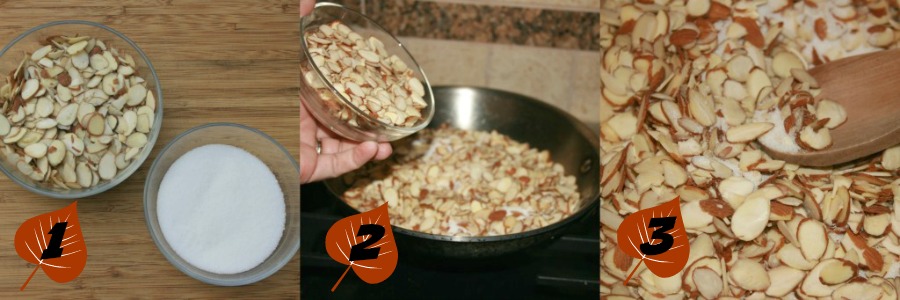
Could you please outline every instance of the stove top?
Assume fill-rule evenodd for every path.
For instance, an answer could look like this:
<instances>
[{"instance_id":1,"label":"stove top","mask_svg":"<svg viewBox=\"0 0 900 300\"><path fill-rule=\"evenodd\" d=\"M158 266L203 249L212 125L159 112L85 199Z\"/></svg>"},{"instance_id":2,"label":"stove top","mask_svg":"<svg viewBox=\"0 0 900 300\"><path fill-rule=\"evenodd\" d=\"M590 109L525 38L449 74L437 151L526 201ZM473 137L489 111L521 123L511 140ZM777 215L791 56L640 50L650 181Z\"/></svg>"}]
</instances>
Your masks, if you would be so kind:
<instances>
[{"instance_id":1,"label":"stove top","mask_svg":"<svg viewBox=\"0 0 900 300\"><path fill-rule=\"evenodd\" d=\"M390 278L378 284L371 285L364 282L352 272L348 273L333 294L330 290L347 267L331 259L325 251L325 234L333 223L346 216L336 204L337 199L330 194L321 182L301 186L301 297L308 299L597 299L599 294L599 216L595 211L572 226L561 237L542 246L494 259L477 261L456 261L448 263L403 252L403 244L398 244L399 259L396 269Z\"/></svg>"}]
</instances>

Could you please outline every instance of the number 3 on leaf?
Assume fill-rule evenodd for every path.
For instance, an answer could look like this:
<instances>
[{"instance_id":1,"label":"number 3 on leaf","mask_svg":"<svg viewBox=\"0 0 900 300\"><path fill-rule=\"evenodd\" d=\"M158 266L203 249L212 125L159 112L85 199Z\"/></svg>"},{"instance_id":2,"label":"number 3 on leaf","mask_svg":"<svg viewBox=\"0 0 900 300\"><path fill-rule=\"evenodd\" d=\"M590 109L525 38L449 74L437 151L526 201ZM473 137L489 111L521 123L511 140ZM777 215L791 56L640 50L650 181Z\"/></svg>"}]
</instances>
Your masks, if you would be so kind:
<instances>
[{"instance_id":1,"label":"number 3 on leaf","mask_svg":"<svg viewBox=\"0 0 900 300\"><path fill-rule=\"evenodd\" d=\"M674 242L673 236L665 232L674 228L677 217L661 217L659 218L651 218L648 224L648 229L651 229L655 227L660 227L652 232L650 241L640 244L640 251L646 255L656 255L661 254L669 250L672 246ZM660 240L660 242L655 244L651 244L652 240Z\"/></svg>"}]
</instances>

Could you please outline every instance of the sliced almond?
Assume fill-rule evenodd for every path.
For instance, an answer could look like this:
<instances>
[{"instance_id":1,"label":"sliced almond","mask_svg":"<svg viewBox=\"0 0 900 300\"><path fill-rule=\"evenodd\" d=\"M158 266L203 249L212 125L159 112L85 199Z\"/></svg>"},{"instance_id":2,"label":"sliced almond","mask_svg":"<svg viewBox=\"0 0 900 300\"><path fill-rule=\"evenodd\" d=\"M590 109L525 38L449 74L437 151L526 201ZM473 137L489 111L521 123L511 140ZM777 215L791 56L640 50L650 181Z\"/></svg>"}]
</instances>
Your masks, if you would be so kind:
<instances>
[{"instance_id":1,"label":"sliced almond","mask_svg":"<svg viewBox=\"0 0 900 300\"><path fill-rule=\"evenodd\" d=\"M76 119L78 113L79 105L74 103L70 103L62 108L56 116L56 120L59 125L68 126L72 125Z\"/></svg>"},{"instance_id":2,"label":"sliced almond","mask_svg":"<svg viewBox=\"0 0 900 300\"><path fill-rule=\"evenodd\" d=\"M849 262L849 261L837 259L823 261L823 266L819 276L821 283L828 285L834 285L846 282L857 275L858 269L856 265Z\"/></svg>"},{"instance_id":3,"label":"sliced almond","mask_svg":"<svg viewBox=\"0 0 900 300\"><path fill-rule=\"evenodd\" d=\"M77 177L77 183L82 187L90 187L93 182L93 174L86 164L86 163L82 162L76 166L75 170Z\"/></svg>"},{"instance_id":4,"label":"sliced almond","mask_svg":"<svg viewBox=\"0 0 900 300\"><path fill-rule=\"evenodd\" d=\"M91 113L87 118L87 132L94 136L99 136L103 134L105 129L106 122L102 115L98 113Z\"/></svg>"},{"instance_id":5,"label":"sliced almond","mask_svg":"<svg viewBox=\"0 0 900 300\"><path fill-rule=\"evenodd\" d=\"M142 133L136 132L128 136L125 143L130 147L135 148L140 148L147 144L147 136Z\"/></svg>"},{"instance_id":6,"label":"sliced almond","mask_svg":"<svg viewBox=\"0 0 900 300\"><path fill-rule=\"evenodd\" d=\"M882 167L887 170L891 171L900 170L900 145L898 145L893 147L889 148L883 152L881 162ZM2 125L2 120L0 120L0 125ZM2 134L2 129L0 129L0 134ZM895 197L899 194L895 192Z\"/></svg>"},{"instance_id":7,"label":"sliced almond","mask_svg":"<svg viewBox=\"0 0 900 300\"><path fill-rule=\"evenodd\" d=\"M893 297L885 297L883 289L875 285L864 282L850 282L835 289L830 296L834 299L864 299L868 300L885 299L883 300L892 299L896 299ZM893 287L891 287L892 291Z\"/></svg>"},{"instance_id":8,"label":"sliced almond","mask_svg":"<svg viewBox=\"0 0 900 300\"><path fill-rule=\"evenodd\" d=\"M32 98L37 92L40 87L39 83L39 79L32 79L26 80L24 86L22 89L21 95L24 100L27 100Z\"/></svg>"},{"instance_id":9,"label":"sliced almond","mask_svg":"<svg viewBox=\"0 0 900 300\"><path fill-rule=\"evenodd\" d=\"M754 291L764 291L769 288L770 282L768 274L763 266L755 261L747 259L740 259L731 267L728 273L732 281L734 281L742 289ZM701 286L704 283L700 283Z\"/></svg>"},{"instance_id":10,"label":"sliced almond","mask_svg":"<svg viewBox=\"0 0 900 300\"><path fill-rule=\"evenodd\" d=\"M820 279L822 271L828 266L832 264L836 261L840 264L841 262L835 259L823 260L818 264L807 274L800 287L801 292L809 296L818 297L827 297L834 291L834 287L824 284Z\"/></svg>"},{"instance_id":11,"label":"sliced almond","mask_svg":"<svg viewBox=\"0 0 900 300\"><path fill-rule=\"evenodd\" d=\"M828 129L822 128L818 130L813 129L812 126L804 126L800 131L798 138L799 144L803 146L807 147L813 150L821 150L827 148L831 146L833 142L830 135L830 131Z\"/></svg>"},{"instance_id":12,"label":"sliced almond","mask_svg":"<svg viewBox=\"0 0 900 300\"><path fill-rule=\"evenodd\" d=\"M693 270L691 279L695 284L700 294L707 299L715 299L723 292L723 287L722 276L711 269L707 267L701 267Z\"/></svg>"},{"instance_id":13,"label":"sliced almond","mask_svg":"<svg viewBox=\"0 0 900 300\"><path fill-rule=\"evenodd\" d=\"M0 136L4 136L8 135L11 131L12 127L9 121L6 117L0 117Z\"/></svg>"},{"instance_id":14,"label":"sliced almond","mask_svg":"<svg viewBox=\"0 0 900 300\"><path fill-rule=\"evenodd\" d=\"M745 82L748 78L751 71L754 67L754 64L750 57L743 55L736 55L729 60L726 69L729 77L739 82Z\"/></svg>"},{"instance_id":15,"label":"sliced almond","mask_svg":"<svg viewBox=\"0 0 900 300\"><path fill-rule=\"evenodd\" d=\"M768 272L769 282L771 283L765 292L767 296L780 298L784 297L794 290L804 278L805 273L801 270L795 269L788 266L779 266L769 270Z\"/></svg>"},{"instance_id":16,"label":"sliced almond","mask_svg":"<svg viewBox=\"0 0 900 300\"><path fill-rule=\"evenodd\" d=\"M686 6L688 15L696 17L702 16L706 14L710 10L711 4L711 0L686 0Z\"/></svg>"},{"instance_id":17,"label":"sliced almond","mask_svg":"<svg viewBox=\"0 0 900 300\"><path fill-rule=\"evenodd\" d=\"M771 80L764 70L758 68L754 68L750 73L748 77L746 82L748 94L752 99L757 99L759 96L761 91L766 87L771 87L772 85Z\"/></svg>"},{"instance_id":18,"label":"sliced almond","mask_svg":"<svg viewBox=\"0 0 900 300\"><path fill-rule=\"evenodd\" d=\"M27 155L34 158L41 158L45 156L47 152L47 147L45 144L41 143L35 143L25 147L24 151Z\"/></svg>"},{"instance_id":19,"label":"sliced almond","mask_svg":"<svg viewBox=\"0 0 900 300\"><path fill-rule=\"evenodd\" d=\"M66 152L66 146L62 141L58 140L53 140L50 144L47 151L47 155L49 164L54 167L60 164L63 160L65 156Z\"/></svg>"},{"instance_id":20,"label":"sliced almond","mask_svg":"<svg viewBox=\"0 0 900 300\"><path fill-rule=\"evenodd\" d=\"M869 215L864 218L863 225L864 230L871 236L879 236L883 235L891 224L891 214L887 213L883 213L881 214Z\"/></svg>"},{"instance_id":21,"label":"sliced almond","mask_svg":"<svg viewBox=\"0 0 900 300\"><path fill-rule=\"evenodd\" d=\"M811 219L805 219L799 224L797 231L797 236L801 251L804 257L808 260L818 260L825 253L828 236L824 226L821 222Z\"/></svg>"},{"instance_id":22,"label":"sliced almond","mask_svg":"<svg viewBox=\"0 0 900 300\"><path fill-rule=\"evenodd\" d=\"M771 123L765 122L758 122L754 123L750 123L730 128L726 132L726 137L729 142L734 143L744 143L752 141L758 138L770 130L775 126Z\"/></svg>"},{"instance_id":23,"label":"sliced almond","mask_svg":"<svg viewBox=\"0 0 900 300\"><path fill-rule=\"evenodd\" d=\"M789 70L794 78L798 81L802 83L808 84L812 88L818 88L819 86L817 80L804 69L798 68L794 68Z\"/></svg>"},{"instance_id":24,"label":"sliced almond","mask_svg":"<svg viewBox=\"0 0 900 300\"><path fill-rule=\"evenodd\" d=\"M118 169L115 163L115 155L111 152L106 152L102 157L99 164L98 171L100 178L106 180L110 180L115 177Z\"/></svg>"},{"instance_id":25,"label":"sliced almond","mask_svg":"<svg viewBox=\"0 0 900 300\"><path fill-rule=\"evenodd\" d=\"M772 68L775 74L776 75L782 78L788 78L792 76L791 69L806 69L802 61L797 55L790 51L780 51L774 55L772 62Z\"/></svg>"},{"instance_id":26,"label":"sliced almond","mask_svg":"<svg viewBox=\"0 0 900 300\"><path fill-rule=\"evenodd\" d=\"M830 119L825 126L830 129L836 128L842 124L847 120L847 115L846 111L843 106L835 102L828 100L820 100L816 105L816 114L817 118L822 119Z\"/></svg>"},{"instance_id":27,"label":"sliced almond","mask_svg":"<svg viewBox=\"0 0 900 300\"><path fill-rule=\"evenodd\" d=\"M749 241L760 235L765 228L767 223L770 210L770 200L763 197L749 197L736 209L732 219L732 224L731 228L733 233L740 239L745 241Z\"/></svg>"}]
</instances>

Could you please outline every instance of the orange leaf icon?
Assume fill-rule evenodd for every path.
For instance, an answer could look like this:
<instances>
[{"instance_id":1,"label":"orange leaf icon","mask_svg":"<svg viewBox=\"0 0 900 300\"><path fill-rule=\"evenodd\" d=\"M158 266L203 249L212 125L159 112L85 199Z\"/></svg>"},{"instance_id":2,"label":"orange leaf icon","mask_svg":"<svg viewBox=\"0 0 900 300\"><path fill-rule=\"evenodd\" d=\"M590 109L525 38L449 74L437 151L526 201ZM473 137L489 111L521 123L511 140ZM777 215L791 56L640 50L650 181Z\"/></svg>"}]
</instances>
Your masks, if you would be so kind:
<instances>
[{"instance_id":1,"label":"orange leaf icon","mask_svg":"<svg viewBox=\"0 0 900 300\"><path fill-rule=\"evenodd\" d=\"M331 290L333 292L337 287L351 268L364 281L370 284L377 284L387 279L393 272L397 264L398 254L389 219L387 202L376 209L344 218L336 222L329 230L326 235L326 251L336 261L349 266Z\"/></svg>"},{"instance_id":2,"label":"orange leaf icon","mask_svg":"<svg viewBox=\"0 0 900 300\"><path fill-rule=\"evenodd\" d=\"M78 277L85 267L87 258L86 248L78 219L76 207L77 201L70 205L57 211L40 215L27 220L18 228L14 239L16 252L22 259L37 265L34 270L19 290L24 289L35 274L38 268L42 269L46 275L56 282L63 283L70 281Z\"/></svg>"},{"instance_id":3,"label":"orange leaf icon","mask_svg":"<svg viewBox=\"0 0 900 300\"><path fill-rule=\"evenodd\" d=\"M689 256L690 246L685 230L680 210L680 197L676 198L658 206L638 211L626 217L617 230L617 240L619 248L626 254L640 260L622 284L627 283L642 262L646 262L648 269L657 276L664 278L674 276L685 267Z\"/></svg>"}]
</instances>

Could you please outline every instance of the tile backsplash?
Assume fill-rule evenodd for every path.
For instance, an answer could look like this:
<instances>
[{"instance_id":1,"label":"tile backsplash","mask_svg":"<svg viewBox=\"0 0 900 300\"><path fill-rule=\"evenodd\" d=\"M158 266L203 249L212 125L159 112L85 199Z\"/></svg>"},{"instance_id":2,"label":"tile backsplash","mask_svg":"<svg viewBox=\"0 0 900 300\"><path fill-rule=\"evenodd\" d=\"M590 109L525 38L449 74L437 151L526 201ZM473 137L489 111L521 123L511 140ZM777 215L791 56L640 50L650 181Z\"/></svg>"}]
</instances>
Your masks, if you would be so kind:
<instances>
[{"instance_id":1,"label":"tile backsplash","mask_svg":"<svg viewBox=\"0 0 900 300\"><path fill-rule=\"evenodd\" d=\"M522 94L553 104L585 122L598 124L600 95L599 78L600 55L599 50L599 0L496 0L482 1L464 0L398 1L342 0L333 1L363 12L393 33L406 45L425 71L432 85L464 85L494 88Z\"/></svg>"}]
</instances>

